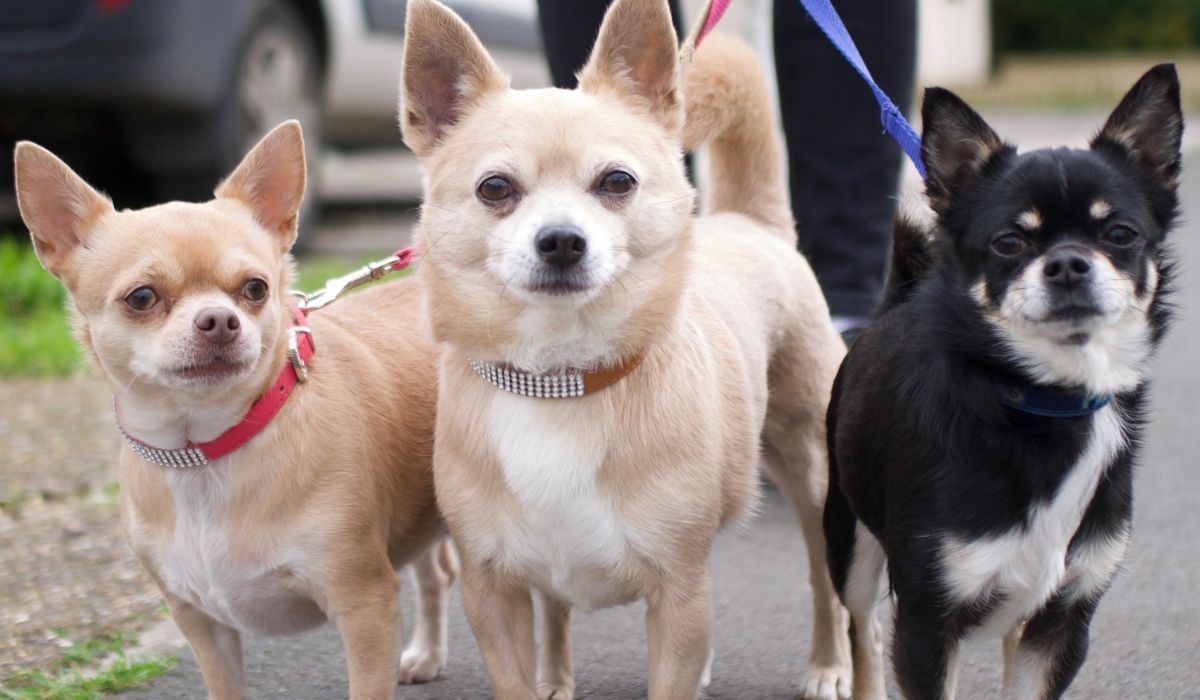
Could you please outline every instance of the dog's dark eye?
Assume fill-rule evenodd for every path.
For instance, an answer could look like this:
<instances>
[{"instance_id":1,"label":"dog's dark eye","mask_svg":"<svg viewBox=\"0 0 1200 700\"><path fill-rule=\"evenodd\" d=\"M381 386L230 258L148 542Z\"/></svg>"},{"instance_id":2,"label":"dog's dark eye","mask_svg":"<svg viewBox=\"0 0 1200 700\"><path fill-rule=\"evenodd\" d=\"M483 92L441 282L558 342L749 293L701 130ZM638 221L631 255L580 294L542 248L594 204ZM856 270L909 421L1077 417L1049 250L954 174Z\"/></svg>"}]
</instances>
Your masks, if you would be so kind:
<instances>
[{"instance_id":1,"label":"dog's dark eye","mask_svg":"<svg viewBox=\"0 0 1200 700\"><path fill-rule=\"evenodd\" d=\"M268 284L263 280L258 278L254 278L247 281L243 286L240 293L247 299L253 302L259 302L266 298L268 290Z\"/></svg>"},{"instance_id":2,"label":"dog's dark eye","mask_svg":"<svg viewBox=\"0 0 1200 700\"><path fill-rule=\"evenodd\" d=\"M479 185L477 189L477 196L486 202L497 203L509 198L514 193L514 189L511 183L505 178L498 176L492 176L483 180Z\"/></svg>"},{"instance_id":3,"label":"dog's dark eye","mask_svg":"<svg viewBox=\"0 0 1200 700\"><path fill-rule=\"evenodd\" d=\"M1007 234L994 239L991 244L992 250L999 255L1005 257L1014 257L1024 252L1028 246L1028 242L1022 237L1016 234Z\"/></svg>"},{"instance_id":4,"label":"dog's dark eye","mask_svg":"<svg viewBox=\"0 0 1200 700\"><path fill-rule=\"evenodd\" d=\"M139 311L146 311L153 307L159 299L153 289L147 286L136 288L125 297L126 304L133 309Z\"/></svg>"},{"instance_id":5,"label":"dog's dark eye","mask_svg":"<svg viewBox=\"0 0 1200 700\"><path fill-rule=\"evenodd\" d=\"M1102 235L1102 239L1109 244L1119 247L1126 247L1133 244L1138 238L1139 234L1132 229L1126 226L1115 226L1107 231Z\"/></svg>"},{"instance_id":6,"label":"dog's dark eye","mask_svg":"<svg viewBox=\"0 0 1200 700\"><path fill-rule=\"evenodd\" d=\"M636 180L627 172L619 170L615 170L606 174L600 182L599 188L604 194L619 195L627 194L632 191L636 184Z\"/></svg>"}]
</instances>

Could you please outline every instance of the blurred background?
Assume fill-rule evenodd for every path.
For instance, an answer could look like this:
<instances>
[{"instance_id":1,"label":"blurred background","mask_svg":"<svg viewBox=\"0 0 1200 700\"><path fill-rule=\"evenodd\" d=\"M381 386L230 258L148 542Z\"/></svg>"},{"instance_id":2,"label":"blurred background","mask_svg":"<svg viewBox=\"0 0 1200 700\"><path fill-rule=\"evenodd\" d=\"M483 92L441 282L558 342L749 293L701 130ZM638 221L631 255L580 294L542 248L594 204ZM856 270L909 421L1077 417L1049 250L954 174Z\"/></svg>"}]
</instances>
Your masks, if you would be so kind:
<instances>
[{"instance_id":1,"label":"blurred background","mask_svg":"<svg viewBox=\"0 0 1200 700\"><path fill-rule=\"evenodd\" d=\"M305 128L312 179L302 217L302 247L338 251L355 250L374 237L380 206L408 206L419 196L419 173L401 145L396 125L396 102L405 8L403 0L0 0L0 201L0 222L16 225L11 175L12 144L29 138L51 149L124 208L170 199L204 199L258 137L283 120L297 117ZM982 107L1084 108L1111 103L1147 64L1169 54L1179 60L1200 43L1200 1L1184 0L920 0L919 85L940 84L958 88ZM541 56L534 0L447 0L475 29L519 88L546 85L549 77ZM768 0L735 1L723 27L748 37L767 55L770 37ZM318 236L322 220L331 228L331 236ZM699 0L684 3L696 13Z\"/></svg>"},{"instance_id":2,"label":"blurred background","mask_svg":"<svg viewBox=\"0 0 1200 700\"><path fill-rule=\"evenodd\" d=\"M121 540L111 459L119 441L111 420L111 396L104 385L86 372L70 334L63 290L34 259L14 204L11 156L14 142L28 138L48 147L124 209L171 199L202 200L260 136L285 118L303 122L310 162L309 190L301 217L301 289L316 288L322 281L407 243L420 195L420 175L395 126L406 0L0 0L0 697L95 697L162 672L170 660L129 664L95 682L94 667L135 644L135 637L165 617L157 594ZM1188 110L1200 104L1200 0L920 0L919 85L940 84L954 88L983 112L1002 135L1028 148L1052 144L1082 145L1127 88L1150 66L1167 59L1178 63ZM533 0L444 0L471 24L519 88L548 85ZM736 0L722 27L747 37L768 57L770 0ZM67 695L70 684L91 684L94 694ZM906 162L906 188L920 187L914 170ZM700 1L684 0L694 14Z\"/></svg>"}]
</instances>

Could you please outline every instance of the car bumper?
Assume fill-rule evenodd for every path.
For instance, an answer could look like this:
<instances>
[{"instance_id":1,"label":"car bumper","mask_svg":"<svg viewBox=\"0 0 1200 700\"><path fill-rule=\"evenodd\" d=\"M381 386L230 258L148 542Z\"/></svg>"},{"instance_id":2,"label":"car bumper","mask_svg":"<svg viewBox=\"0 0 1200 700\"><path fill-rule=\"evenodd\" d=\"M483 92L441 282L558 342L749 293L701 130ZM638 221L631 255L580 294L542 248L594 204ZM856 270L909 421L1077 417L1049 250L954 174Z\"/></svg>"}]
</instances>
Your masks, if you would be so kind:
<instances>
[{"instance_id":1,"label":"car bumper","mask_svg":"<svg viewBox=\"0 0 1200 700\"><path fill-rule=\"evenodd\" d=\"M56 17L31 17L24 23L10 17L0 24L0 100L11 106L23 99L38 103L86 103L130 111L153 109L196 113L214 111L227 90L248 3L231 0L177 1L149 0L57 0L63 11Z\"/></svg>"}]
</instances>

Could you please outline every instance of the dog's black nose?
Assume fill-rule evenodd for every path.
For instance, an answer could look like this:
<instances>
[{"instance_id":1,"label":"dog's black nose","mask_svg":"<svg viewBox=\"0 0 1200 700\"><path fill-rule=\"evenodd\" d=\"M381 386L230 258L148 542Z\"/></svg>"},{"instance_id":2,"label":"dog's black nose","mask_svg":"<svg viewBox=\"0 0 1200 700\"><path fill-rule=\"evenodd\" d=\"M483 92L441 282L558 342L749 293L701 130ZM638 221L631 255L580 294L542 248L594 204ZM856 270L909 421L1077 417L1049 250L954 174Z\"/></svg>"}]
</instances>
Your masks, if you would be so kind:
<instances>
[{"instance_id":1,"label":"dog's black nose","mask_svg":"<svg viewBox=\"0 0 1200 700\"><path fill-rule=\"evenodd\" d=\"M535 238L534 244L540 258L549 265L562 269L569 267L577 263L584 257L587 247L587 242L579 228L572 226L549 226L540 230Z\"/></svg>"},{"instance_id":2,"label":"dog's black nose","mask_svg":"<svg viewBox=\"0 0 1200 700\"><path fill-rule=\"evenodd\" d=\"M237 338L240 327L240 322L238 316L233 310L221 307L209 307L198 312L194 319L194 324L204 337L208 340L219 345L225 345Z\"/></svg>"},{"instance_id":3,"label":"dog's black nose","mask_svg":"<svg viewBox=\"0 0 1200 700\"><path fill-rule=\"evenodd\" d=\"M1052 253L1046 261L1043 270L1048 282L1061 286L1070 287L1085 279L1091 274L1092 264L1084 254L1074 250L1065 250L1056 253Z\"/></svg>"}]
</instances>

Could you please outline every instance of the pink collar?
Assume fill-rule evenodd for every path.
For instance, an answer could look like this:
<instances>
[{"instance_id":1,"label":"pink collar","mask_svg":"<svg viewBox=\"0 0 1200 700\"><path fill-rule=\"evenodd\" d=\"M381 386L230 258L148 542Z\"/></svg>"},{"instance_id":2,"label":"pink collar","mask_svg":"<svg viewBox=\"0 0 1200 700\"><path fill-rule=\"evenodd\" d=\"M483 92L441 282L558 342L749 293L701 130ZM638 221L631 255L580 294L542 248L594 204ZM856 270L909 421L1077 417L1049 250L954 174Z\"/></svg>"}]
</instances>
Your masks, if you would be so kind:
<instances>
[{"instance_id":1,"label":"pink collar","mask_svg":"<svg viewBox=\"0 0 1200 700\"><path fill-rule=\"evenodd\" d=\"M289 360L272 386L254 402L242 420L213 440L202 443L188 443L184 448L166 449L153 447L129 435L120 424L118 415L118 428L132 450L146 460L165 467L180 468L204 465L227 455L243 446L267 425L283 406L296 384L307 380L307 363L315 352L311 329L307 326L305 312L292 306L293 325L289 330Z\"/></svg>"}]
</instances>

